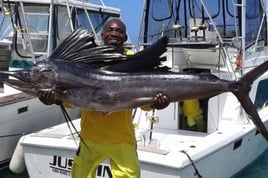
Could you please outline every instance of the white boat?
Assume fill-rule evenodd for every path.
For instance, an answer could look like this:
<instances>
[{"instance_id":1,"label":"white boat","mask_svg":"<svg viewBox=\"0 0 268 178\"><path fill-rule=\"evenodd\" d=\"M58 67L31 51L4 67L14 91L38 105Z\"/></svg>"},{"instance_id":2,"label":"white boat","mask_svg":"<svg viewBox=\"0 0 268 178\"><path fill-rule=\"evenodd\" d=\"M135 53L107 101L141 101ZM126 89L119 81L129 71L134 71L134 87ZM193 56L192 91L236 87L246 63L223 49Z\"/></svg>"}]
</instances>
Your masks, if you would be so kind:
<instances>
[{"instance_id":1,"label":"white boat","mask_svg":"<svg viewBox=\"0 0 268 178\"><path fill-rule=\"evenodd\" d=\"M191 0L187 1L173 0L166 1L150 0L145 0L140 35L140 46L153 43L162 36L166 35L170 37L167 53L163 54L167 57L166 65L177 71L185 71L190 69L196 72L209 72L227 80L235 80L266 60L268 51L267 44L267 23L265 6L262 0L220 0L216 1L206 0ZM167 178L190 178L194 177L217 178L228 178L233 176L252 162L268 148L267 142L257 130L255 126L245 113L235 96L230 93L224 93L213 97L200 100L203 111L205 123L205 128L203 132L191 131L187 130L186 123L180 107L180 103L171 103L168 108L154 112L145 112L138 109L134 112L135 116L133 122L136 127L136 133L138 148L138 154L141 166L141 177ZM64 123L50 128L24 136L20 143L23 147L24 157L29 176L34 178L57 177L69 177L74 156L78 146L79 138L75 130L69 130ZM253 83L250 96L264 124L268 128L267 86L268 82L268 73L266 72ZM98 168L96 177L111 177L109 160L105 160ZM79 118L72 123L79 130Z\"/></svg>"}]
</instances>

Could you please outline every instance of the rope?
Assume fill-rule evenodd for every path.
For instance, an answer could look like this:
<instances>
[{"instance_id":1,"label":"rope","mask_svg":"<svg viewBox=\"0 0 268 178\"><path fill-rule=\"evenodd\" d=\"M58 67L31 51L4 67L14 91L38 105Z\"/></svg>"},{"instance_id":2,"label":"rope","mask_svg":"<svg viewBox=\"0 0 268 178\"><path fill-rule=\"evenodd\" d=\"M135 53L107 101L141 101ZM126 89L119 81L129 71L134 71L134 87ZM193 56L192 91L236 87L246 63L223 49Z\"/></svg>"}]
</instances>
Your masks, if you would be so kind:
<instances>
[{"instance_id":1,"label":"rope","mask_svg":"<svg viewBox=\"0 0 268 178\"><path fill-rule=\"evenodd\" d=\"M71 133L74 140L75 140L74 135L73 135L71 127L73 128L76 134L77 134L81 141L85 146L89 152L91 152L89 148L82 137L81 136L79 132L76 128L71 119L68 113L62 104L60 104L61 109L63 113L66 123Z\"/></svg>"},{"instance_id":2,"label":"rope","mask_svg":"<svg viewBox=\"0 0 268 178\"><path fill-rule=\"evenodd\" d=\"M195 171L194 176L197 176L198 178L202 178L202 176L199 172L194 163L190 156L185 152L187 151L182 150L181 152L185 154L191 163L191 164L193 167Z\"/></svg>"}]
</instances>

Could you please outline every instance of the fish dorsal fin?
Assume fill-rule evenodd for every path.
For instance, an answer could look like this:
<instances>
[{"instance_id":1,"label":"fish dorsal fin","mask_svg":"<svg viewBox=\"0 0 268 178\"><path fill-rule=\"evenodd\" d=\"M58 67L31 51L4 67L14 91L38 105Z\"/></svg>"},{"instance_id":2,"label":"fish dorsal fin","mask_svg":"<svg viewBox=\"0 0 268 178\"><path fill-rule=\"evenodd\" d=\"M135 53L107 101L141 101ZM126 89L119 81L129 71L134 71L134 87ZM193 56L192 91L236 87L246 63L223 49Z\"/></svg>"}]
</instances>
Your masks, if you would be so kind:
<instances>
[{"instance_id":1,"label":"fish dorsal fin","mask_svg":"<svg viewBox=\"0 0 268 178\"><path fill-rule=\"evenodd\" d=\"M82 28L78 28L62 41L52 54L51 54L49 58L56 59L63 59L68 60L70 55L71 55L77 52L78 51L88 48L91 48L97 46L95 42L94 37L88 34L87 35L87 30Z\"/></svg>"},{"instance_id":2,"label":"fish dorsal fin","mask_svg":"<svg viewBox=\"0 0 268 178\"><path fill-rule=\"evenodd\" d=\"M88 33L86 29L79 27L65 39L62 42L55 50L49 59L59 59L66 60L70 62L87 64L90 67L97 69L102 69L109 70L115 72L147 72L159 70L159 68L162 72L164 68L160 67L161 66L161 62L166 60L165 57L160 57L166 50L168 39L167 37L164 37L158 40L158 41L132 56L127 56L117 52L115 48L110 46L98 46L95 42L94 37Z\"/></svg>"},{"instance_id":3,"label":"fish dorsal fin","mask_svg":"<svg viewBox=\"0 0 268 178\"><path fill-rule=\"evenodd\" d=\"M79 28L78 28L67 37L61 43L49 57L49 59L61 59L66 60L72 62L79 62L83 63L90 64L97 62L105 62L111 60L124 60L126 56L116 52L115 48L107 46L98 46L95 42L95 40L93 36L89 34L87 30L81 27Z\"/></svg>"},{"instance_id":4,"label":"fish dorsal fin","mask_svg":"<svg viewBox=\"0 0 268 178\"><path fill-rule=\"evenodd\" d=\"M106 71L107 70L118 72L149 72L156 71L160 72L163 71L167 71L170 69L167 67L161 67L161 63L162 61L166 61L166 57L161 57L162 54L167 51L167 46L169 39L166 37L162 37L161 39L149 46L147 46L144 50L140 51L132 56L128 56L126 60L116 64L112 65L106 67Z\"/></svg>"}]
</instances>

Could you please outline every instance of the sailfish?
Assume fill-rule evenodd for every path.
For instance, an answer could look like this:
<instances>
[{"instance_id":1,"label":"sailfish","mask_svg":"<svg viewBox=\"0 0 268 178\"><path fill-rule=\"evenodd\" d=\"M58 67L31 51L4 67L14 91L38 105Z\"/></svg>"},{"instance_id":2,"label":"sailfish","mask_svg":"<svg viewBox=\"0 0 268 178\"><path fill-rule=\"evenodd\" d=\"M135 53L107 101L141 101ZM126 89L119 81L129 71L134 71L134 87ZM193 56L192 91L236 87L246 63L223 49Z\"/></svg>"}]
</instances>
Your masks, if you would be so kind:
<instances>
[{"instance_id":1,"label":"sailfish","mask_svg":"<svg viewBox=\"0 0 268 178\"><path fill-rule=\"evenodd\" d=\"M166 67L161 65L161 61L166 59L160 56L165 52L168 42L168 37L163 37L150 46L132 56L126 56L116 52L113 47L105 46L98 46L95 42L93 37L84 28L78 28L63 41L48 58L40 61L28 68L14 71L0 71L0 80L13 87L26 93L37 96L40 91L54 90L56 99L78 107L104 112L110 112L147 105L153 104L155 94L161 92L168 97L171 102L181 101L187 99L197 99L208 98L226 92L230 92L234 94L240 102L247 114L263 137L268 141L268 133L256 109L249 96L252 83L268 69L268 61L267 61L253 69L237 80L232 81L224 80L210 73L188 73L172 72ZM13 77L17 79L6 79L6 75Z\"/></svg>"}]
</instances>

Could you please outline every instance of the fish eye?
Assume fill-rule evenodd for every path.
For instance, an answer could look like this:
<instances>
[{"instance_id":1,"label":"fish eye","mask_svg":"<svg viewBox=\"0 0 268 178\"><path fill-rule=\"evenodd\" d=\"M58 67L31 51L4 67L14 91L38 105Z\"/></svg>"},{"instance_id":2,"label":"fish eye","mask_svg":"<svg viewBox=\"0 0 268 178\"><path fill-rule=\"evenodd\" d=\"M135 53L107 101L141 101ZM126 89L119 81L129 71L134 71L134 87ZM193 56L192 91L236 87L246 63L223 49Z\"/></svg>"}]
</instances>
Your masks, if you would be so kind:
<instances>
[{"instance_id":1,"label":"fish eye","mask_svg":"<svg viewBox=\"0 0 268 178\"><path fill-rule=\"evenodd\" d=\"M30 77L30 76L29 72L23 72L22 75L23 78L29 79Z\"/></svg>"}]
</instances>

